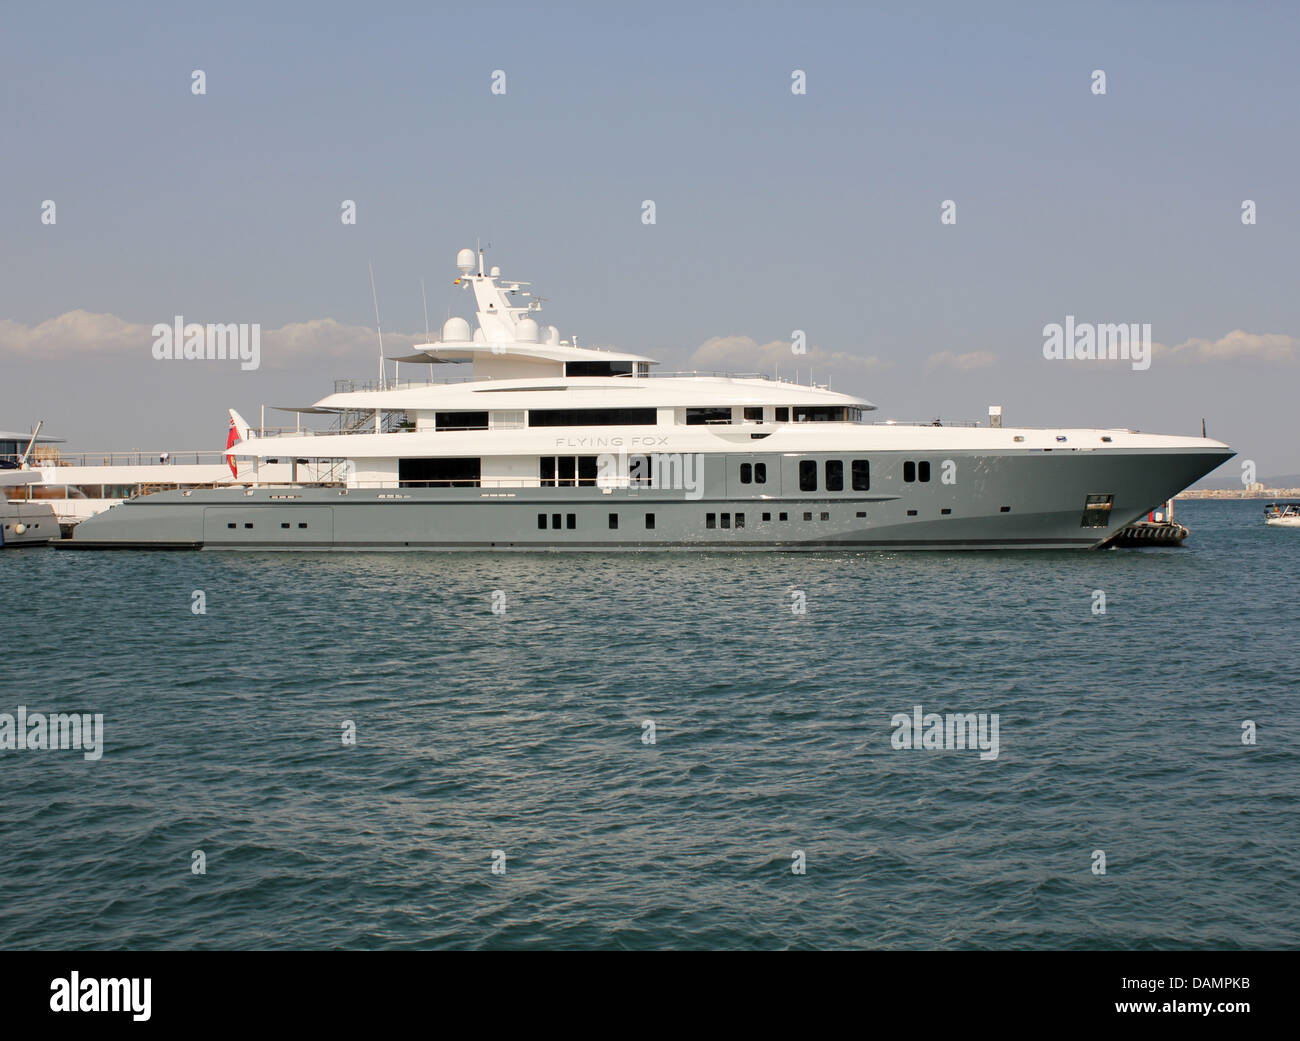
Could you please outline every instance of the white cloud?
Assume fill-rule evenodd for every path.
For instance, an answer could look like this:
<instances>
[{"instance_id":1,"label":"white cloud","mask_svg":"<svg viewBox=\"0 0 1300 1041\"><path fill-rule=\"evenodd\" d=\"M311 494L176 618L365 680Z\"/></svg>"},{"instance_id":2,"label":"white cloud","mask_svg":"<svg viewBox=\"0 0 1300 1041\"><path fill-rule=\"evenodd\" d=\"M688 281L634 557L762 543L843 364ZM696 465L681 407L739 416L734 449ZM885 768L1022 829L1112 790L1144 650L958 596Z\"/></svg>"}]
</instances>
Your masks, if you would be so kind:
<instances>
[{"instance_id":1,"label":"white cloud","mask_svg":"<svg viewBox=\"0 0 1300 1041\"><path fill-rule=\"evenodd\" d=\"M793 354L791 341L777 340L762 344L747 336L720 336L711 338L697 348L691 356L690 362L696 369L768 373L783 368L789 375L797 368L814 367L819 369L864 370L888 367L891 363L875 358L830 351L811 345L804 354Z\"/></svg>"},{"instance_id":2,"label":"white cloud","mask_svg":"<svg viewBox=\"0 0 1300 1041\"><path fill-rule=\"evenodd\" d=\"M0 357L56 360L73 356L98 356L119 358L133 354L145 359L152 358L153 323L133 323L109 314L74 310L31 326L8 320L0 320ZM287 324L275 329L261 329L261 356L264 367L285 368L312 358L377 358L378 346L375 329L364 326L345 325L329 318ZM408 354L414 344L424 342L423 334L384 333L385 355ZM162 316L157 320L169 324L175 316Z\"/></svg>"},{"instance_id":3,"label":"white cloud","mask_svg":"<svg viewBox=\"0 0 1300 1041\"><path fill-rule=\"evenodd\" d=\"M1300 361L1300 338L1279 334L1253 334L1237 329L1216 340L1192 338L1172 347L1157 343L1153 345L1154 354L1177 361L1200 362L1244 361L1258 361L1280 363L1292 363Z\"/></svg>"},{"instance_id":4,"label":"white cloud","mask_svg":"<svg viewBox=\"0 0 1300 1041\"><path fill-rule=\"evenodd\" d=\"M985 350L957 354L950 351L946 351L930 355L926 362L926 371L932 371L942 368L953 369L960 372L969 372L977 369L989 367L996 364L998 360L997 355L990 351Z\"/></svg>"}]
</instances>

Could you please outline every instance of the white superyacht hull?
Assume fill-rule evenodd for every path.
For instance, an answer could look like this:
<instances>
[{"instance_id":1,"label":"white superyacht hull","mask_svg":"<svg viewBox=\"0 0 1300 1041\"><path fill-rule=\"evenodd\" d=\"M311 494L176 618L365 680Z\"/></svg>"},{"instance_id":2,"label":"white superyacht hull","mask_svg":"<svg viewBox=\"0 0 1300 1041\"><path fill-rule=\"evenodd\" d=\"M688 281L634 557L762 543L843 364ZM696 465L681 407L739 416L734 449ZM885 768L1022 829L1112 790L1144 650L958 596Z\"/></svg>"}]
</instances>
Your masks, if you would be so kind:
<instances>
[{"instance_id":1,"label":"white superyacht hull","mask_svg":"<svg viewBox=\"0 0 1300 1041\"><path fill-rule=\"evenodd\" d=\"M586 551L653 550L764 551L1018 549L1086 549L1101 546L1119 530L1229 458L1232 451L1216 442L1174 438L1183 445L1161 451L1027 452L1012 454L947 453L967 480L921 484L902 481L902 458L874 456L872 490L801 493L792 476L803 455L773 461L774 480L760 492L728 480L735 456L707 459L698 498L655 488L546 487L364 488L297 486L164 493L131 500L79 525L66 548L162 548L254 551L277 550Z\"/></svg>"}]
</instances>

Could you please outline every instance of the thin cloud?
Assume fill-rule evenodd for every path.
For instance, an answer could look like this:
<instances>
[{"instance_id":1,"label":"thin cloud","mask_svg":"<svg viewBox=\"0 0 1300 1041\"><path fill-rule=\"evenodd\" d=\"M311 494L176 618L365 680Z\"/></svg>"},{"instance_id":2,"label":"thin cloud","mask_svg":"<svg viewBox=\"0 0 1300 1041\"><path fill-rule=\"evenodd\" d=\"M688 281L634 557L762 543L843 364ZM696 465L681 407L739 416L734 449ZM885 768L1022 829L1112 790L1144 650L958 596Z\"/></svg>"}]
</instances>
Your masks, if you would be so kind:
<instances>
[{"instance_id":1,"label":"thin cloud","mask_svg":"<svg viewBox=\"0 0 1300 1041\"><path fill-rule=\"evenodd\" d=\"M968 372L995 365L998 360L997 354L984 350L958 354L950 351L946 351L930 355L926 362L925 369L930 372L940 369L951 369L961 372Z\"/></svg>"},{"instance_id":2,"label":"thin cloud","mask_svg":"<svg viewBox=\"0 0 1300 1041\"><path fill-rule=\"evenodd\" d=\"M699 346L691 355L690 362L695 368L705 370L731 370L751 372L766 372L783 368L788 372L810 366L822 369L850 370L861 371L887 367L891 364L878 358L829 351L812 345L802 354L793 354L791 341L778 340L760 344L749 336L720 336L711 338Z\"/></svg>"},{"instance_id":3,"label":"thin cloud","mask_svg":"<svg viewBox=\"0 0 1300 1041\"><path fill-rule=\"evenodd\" d=\"M150 359L154 340L153 323L134 323L110 314L87 312L79 308L31 326L8 320L0 320L0 356L28 360L86 357L119 358L132 355ZM377 357L378 347L375 329L364 326L346 325L330 318L288 323L276 329L261 329L261 355L264 368L287 368L312 359ZM422 334L384 333L385 355L409 353L414 344L426 341ZM170 324L174 316L162 316L157 321Z\"/></svg>"},{"instance_id":4,"label":"thin cloud","mask_svg":"<svg viewBox=\"0 0 1300 1041\"><path fill-rule=\"evenodd\" d=\"M1256 361L1272 363L1293 364L1300 360L1300 338L1279 334L1253 334L1237 329L1216 340L1192 338L1172 347L1160 343L1153 344L1154 354L1176 361L1195 362Z\"/></svg>"}]
</instances>

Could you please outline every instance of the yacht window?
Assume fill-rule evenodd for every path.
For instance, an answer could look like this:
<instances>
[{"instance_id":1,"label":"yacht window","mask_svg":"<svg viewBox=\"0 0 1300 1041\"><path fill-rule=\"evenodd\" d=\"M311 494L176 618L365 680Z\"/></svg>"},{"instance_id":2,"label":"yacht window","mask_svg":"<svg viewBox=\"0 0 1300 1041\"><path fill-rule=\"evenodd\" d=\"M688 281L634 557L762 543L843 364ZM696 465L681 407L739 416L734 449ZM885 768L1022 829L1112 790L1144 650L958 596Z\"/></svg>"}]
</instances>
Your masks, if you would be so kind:
<instances>
[{"instance_id":1,"label":"yacht window","mask_svg":"<svg viewBox=\"0 0 1300 1041\"><path fill-rule=\"evenodd\" d=\"M789 407L775 407L775 420L778 422L789 422Z\"/></svg>"},{"instance_id":2,"label":"yacht window","mask_svg":"<svg viewBox=\"0 0 1300 1041\"><path fill-rule=\"evenodd\" d=\"M745 527L745 516L742 512L735 514L735 529L741 529Z\"/></svg>"},{"instance_id":3,"label":"yacht window","mask_svg":"<svg viewBox=\"0 0 1300 1041\"><path fill-rule=\"evenodd\" d=\"M559 485L565 487L571 487L575 485L577 467L576 462L576 457L563 456L557 458L557 472Z\"/></svg>"},{"instance_id":4,"label":"yacht window","mask_svg":"<svg viewBox=\"0 0 1300 1041\"><path fill-rule=\"evenodd\" d=\"M826 491L843 491L843 460L827 460L825 464Z\"/></svg>"},{"instance_id":5,"label":"yacht window","mask_svg":"<svg viewBox=\"0 0 1300 1041\"><path fill-rule=\"evenodd\" d=\"M861 408L847 408L839 406L794 406L794 417L796 422L836 422L861 421Z\"/></svg>"},{"instance_id":6,"label":"yacht window","mask_svg":"<svg viewBox=\"0 0 1300 1041\"><path fill-rule=\"evenodd\" d=\"M803 520L806 522L812 520L812 512L803 512Z\"/></svg>"},{"instance_id":7,"label":"yacht window","mask_svg":"<svg viewBox=\"0 0 1300 1041\"><path fill-rule=\"evenodd\" d=\"M765 484L767 479L767 469L765 463L754 463L754 482L758 484Z\"/></svg>"},{"instance_id":8,"label":"yacht window","mask_svg":"<svg viewBox=\"0 0 1300 1041\"><path fill-rule=\"evenodd\" d=\"M763 410L761 406L759 407L744 407L744 418L746 421L763 422Z\"/></svg>"},{"instance_id":9,"label":"yacht window","mask_svg":"<svg viewBox=\"0 0 1300 1041\"><path fill-rule=\"evenodd\" d=\"M306 529L308 526L308 522L298 522L298 529Z\"/></svg>"},{"instance_id":10,"label":"yacht window","mask_svg":"<svg viewBox=\"0 0 1300 1041\"><path fill-rule=\"evenodd\" d=\"M579 376L608 376L631 375L633 370L632 361L580 361L576 362L568 362L565 367L565 374L570 377Z\"/></svg>"},{"instance_id":11,"label":"yacht window","mask_svg":"<svg viewBox=\"0 0 1300 1041\"><path fill-rule=\"evenodd\" d=\"M912 461L905 461L903 468L903 478L904 482L909 483L915 482L916 478L916 464Z\"/></svg>"},{"instance_id":12,"label":"yacht window","mask_svg":"<svg viewBox=\"0 0 1300 1041\"><path fill-rule=\"evenodd\" d=\"M801 460L799 466L799 486L801 491L817 491L817 463L813 460Z\"/></svg>"},{"instance_id":13,"label":"yacht window","mask_svg":"<svg viewBox=\"0 0 1300 1041\"><path fill-rule=\"evenodd\" d=\"M597 408L593 409L531 409L528 414L528 425L546 427L571 426L657 425L657 410L653 408Z\"/></svg>"},{"instance_id":14,"label":"yacht window","mask_svg":"<svg viewBox=\"0 0 1300 1041\"><path fill-rule=\"evenodd\" d=\"M853 490L858 491L870 490L869 461L865 459L854 459L851 464L851 485Z\"/></svg>"},{"instance_id":15,"label":"yacht window","mask_svg":"<svg viewBox=\"0 0 1300 1041\"><path fill-rule=\"evenodd\" d=\"M544 513L539 513L537 516L538 525L537 523L538 529L543 530L547 529L547 515Z\"/></svg>"},{"instance_id":16,"label":"yacht window","mask_svg":"<svg viewBox=\"0 0 1300 1041\"><path fill-rule=\"evenodd\" d=\"M578 484L582 486L596 486L598 469L597 464L598 456L579 456L577 462Z\"/></svg>"},{"instance_id":17,"label":"yacht window","mask_svg":"<svg viewBox=\"0 0 1300 1041\"><path fill-rule=\"evenodd\" d=\"M820 520L827 521L831 518L829 512L820 512Z\"/></svg>"},{"instance_id":18,"label":"yacht window","mask_svg":"<svg viewBox=\"0 0 1300 1041\"><path fill-rule=\"evenodd\" d=\"M547 456L549 457L541 457L539 461L539 473L540 483L545 486L554 486L556 479L556 461L555 457Z\"/></svg>"},{"instance_id":19,"label":"yacht window","mask_svg":"<svg viewBox=\"0 0 1300 1041\"><path fill-rule=\"evenodd\" d=\"M413 486L436 487L474 487L479 485L481 474L481 460L477 458L411 458L398 460L399 485L403 487Z\"/></svg>"},{"instance_id":20,"label":"yacht window","mask_svg":"<svg viewBox=\"0 0 1300 1041\"><path fill-rule=\"evenodd\" d=\"M778 516L779 521L784 522L788 521L788 513L782 512Z\"/></svg>"},{"instance_id":21,"label":"yacht window","mask_svg":"<svg viewBox=\"0 0 1300 1041\"><path fill-rule=\"evenodd\" d=\"M730 424L732 420L732 410L728 407L699 407L686 409L686 425L723 424Z\"/></svg>"},{"instance_id":22,"label":"yacht window","mask_svg":"<svg viewBox=\"0 0 1300 1041\"><path fill-rule=\"evenodd\" d=\"M614 513L610 513L608 516L608 523L609 529L614 530L618 529L618 514Z\"/></svg>"},{"instance_id":23,"label":"yacht window","mask_svg":"<svg viewBox=\"0 0 1300 1041\"><path fill-rule=\"evenodd\" d=\"M706 513L706 529L712 529L716 528L716 513Z\"/></svg>"},{"instance_id":24,"label":"yacht window","mask_svg":"<svg viewBox=\"0 0 1300 1041\"><path fill-rule=\"evenodd\" d=\"M480 430L487 430L489 426L489 415L487 411L444 412L438 411L435 418L435 427L437 431Z\"/></svg>"},{"instance_id":25,"label":"yacht window","mask_svg":"<svg viewBox=\"0 0 1300 1041\"><path fill-rule=\"evenodd\" d=\"M561 515L557 513L552 515L551 519L552 521L552 529L559 529L561 526Z\"/></svg>"},{"instance_id":26,"label":"yacht window","mask_svg":"<svg viewBox=\"0 0 1300 1041\"><path fill-rule=\"evenodd\" d=\"M655 516L652 512L645 515L645 525L646 529L651 530L655 529Z\"/></svg>"},{"instance_id":27,"label":"yacht window","mask_svg":"<svg viewBox=\"0 0 1300 1041\"><path fill-rule=\"evenodd\" d=\"M931 478L931 465L929 461L921 461L918 465L918 477L920 482L929 482Z\"/></svg>"},{"instance_id":28,"label":"yacht window","mask_svg":"<svg viewBox=\"0 0 1300 1041\"><path fill-rule=\"evenodd\" d=\"M569 529L576 529L576 515L571 513L566 515L566 527Z\"/></svg>"},{"instance_id":29,"label":"yacht window","mask_svg":"<svg viewBox=\"0 0 1300 1041\"><path fill-rule=\"evenodd\" d=\"M740 473L739 478L741 484L749 484L752 482L753 470L751 463L742 463L740 467Z\"/></svg>"},{"instance_id":30,"label":"yacht window","mask_svg":"<svg viewBox=\"0 0 1300 1041\"><path fill-rule=\"evenodd\" d=\"M731 526L730 522L732 516L728 513L721 513L721 527L728 530Z\"/></svg>"},{"instance_id":31,"label":"yacht window","mask_svg":"<svg viewBox=\"0 0 1300 1041\"><path fill-rule=\"evenodd\" d=\"M771 514L768 512L764 512L762 515L762 520L765 522L769 522L771 519Z\"/></svg>"}]
</instances>

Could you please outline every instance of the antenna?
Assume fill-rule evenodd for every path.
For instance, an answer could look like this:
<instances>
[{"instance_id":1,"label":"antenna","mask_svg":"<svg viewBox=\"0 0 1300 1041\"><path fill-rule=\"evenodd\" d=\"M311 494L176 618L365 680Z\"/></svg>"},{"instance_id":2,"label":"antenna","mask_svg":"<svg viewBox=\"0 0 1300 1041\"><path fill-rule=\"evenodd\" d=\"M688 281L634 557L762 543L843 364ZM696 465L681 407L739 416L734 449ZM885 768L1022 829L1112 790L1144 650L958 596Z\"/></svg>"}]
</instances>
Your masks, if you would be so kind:
<instances>
[{"instance_id":1,"label":"antenna","mask_svg":"<svg viewBox=\"0 0 1300 1041\"><path fill-rule=\"evenodd\" d=\"M384 356L382 342L382 328L373 271L373 264L368 262L372 292L372 299L374 304L379 342L379 389L386 389L385 380Z\"/></svg>"},{"instance_id":2,"label":"antenna","mask_svg":"<svg viewBox=\"0 0 1300 1041\"><path fill-rule=\"evenodd\" d=\"M420 280L421 284L422 295L424 310L424 315L426 335L426 343L428 340L429 334L429 325L427 305L427 294L425 288L425 281L423 275Z\"/></svg>"}]
</instances>

